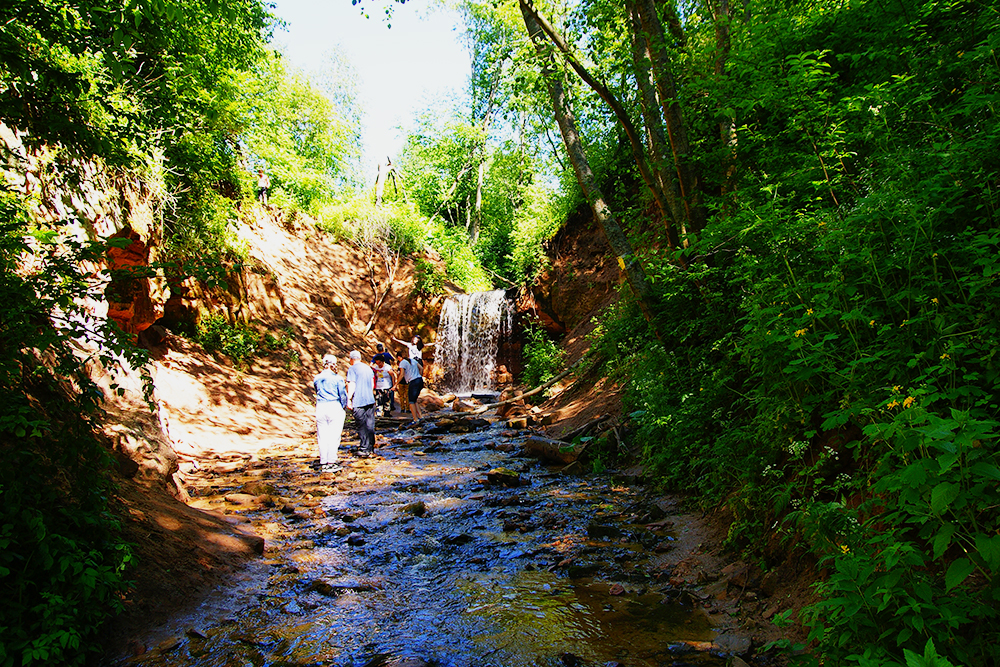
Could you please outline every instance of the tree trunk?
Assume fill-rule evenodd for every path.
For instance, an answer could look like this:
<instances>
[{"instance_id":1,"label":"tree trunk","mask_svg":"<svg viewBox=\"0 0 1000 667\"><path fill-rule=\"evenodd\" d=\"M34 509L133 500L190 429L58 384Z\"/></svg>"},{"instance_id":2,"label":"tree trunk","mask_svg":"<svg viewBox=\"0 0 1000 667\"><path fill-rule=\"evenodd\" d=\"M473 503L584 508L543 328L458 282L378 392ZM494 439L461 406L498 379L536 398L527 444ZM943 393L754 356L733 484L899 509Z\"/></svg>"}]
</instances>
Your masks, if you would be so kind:
<instances>
[{"instance_id":1,"label":"tree trunk","mask_svg":"<svg viewBox=\"0 0 1000 667\"><path fill-rule=\"evenodd\" d=\"M574 55L568 44L549 22L544 19L534 8L530 0L520 0L519 4L526 21L529 16L539 30L539 36L547 36L565 57L570 65L587 85L591 87L611 109L628 138L634 161L644 182L652 195L660 212L667 231L668 242L671 247L679 247L679 238L676 226L684 221L675 219L661 187L661 180L656 177L650 167L650 162L644 149L642 139L631 118L615 95L602 83L593 77Z\"/></svg>"},{"instance_id":2,"label":"tree trunk","mask_svg":"<svg viewBox=\"0 0 1000 667\"><path fill-rule=\"evenodd\" d=\"M677 178L676 186L684 211L683 232L699 233L704 227L708 217L701 199L698 171L692 162L689 132L680 105L667 51L665 35L653 0L629 0L629 5L637 14L641 29L649 49L651 67L670 145Z\"/></svg>"},{"instance_id":3,"label":"tree trunk","mask_svg":"<svg viewBox=\"0 0 1000 667\"><path fill-rule=\"evenodd\" d=\"M640 94L639 98L654 175L663 194L674 223L685 220L685 213L677 194L675 183L667 181L666 176L669 165L671 152L660 113L660 108L650 65L651 59L648 43L641 28L641 21L633 3L629 3L628 9L633 28L633 61L635 77ZM677 238L669 239L672 248L680 244Z\"/></svg>"},{"instance_id":4,"label":"tree trunk","mask_svg":"<svg viewBox=\"0 0 1000 667\"><path fill-rule=\"evenodd\" d=\"M643 268L636 258L627 237L608 206L593 174L577 130L575 118L568 104L560 70L556 66L542 29L537 20L535 12L521 0L522 15L529 35L540 57L543 74L567 152L582 191L616 256L621 270L625 273L626 279L652 332L662 344L664 338L655 319L655 297Z\"/></svg>"},{"instance_id":5,"label":"tree trunk","mask_svg":"<svg viewBox=\"0 0 1000 667\"><path fill-rule=\"evenodd\" d=\"M716 44L716 55L714 65L714 75L720 79L724 76L731 48L730 24L732 19L732 9L730 0L709 0L709 6L715 26ZM735 124L732 118L727 117L721 120L719 124L720 140L729 152L728 160L724 167L724 174L721 189L721 193L724 197L735 189L734 182L736 171L736 137ZM727 203L723 202L723 214L729 214Z\"/></svg>"},{"instance_id":6,"label":"tree trunk","mask_svg":"<svg viewBox=\"0 0 1000 667\"><path fill-rule=\"evenodd\" d=\"M484 182L486 164L485 155L479 163L473 215L472 220L472 226L470 230L470 245L474 246L477 242L482 220L482 197Z\"/></svg>"}]
</instances>

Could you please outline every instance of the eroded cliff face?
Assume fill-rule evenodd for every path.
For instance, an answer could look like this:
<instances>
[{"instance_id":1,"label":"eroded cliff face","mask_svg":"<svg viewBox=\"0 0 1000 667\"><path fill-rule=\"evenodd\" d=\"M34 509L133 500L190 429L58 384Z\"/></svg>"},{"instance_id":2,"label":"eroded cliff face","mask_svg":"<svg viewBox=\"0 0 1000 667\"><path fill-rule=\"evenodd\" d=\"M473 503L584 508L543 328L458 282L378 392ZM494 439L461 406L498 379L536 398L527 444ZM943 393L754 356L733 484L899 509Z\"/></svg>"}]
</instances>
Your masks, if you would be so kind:
<instances>
[{"instance_id":1,"label":"eroded cliff face","mask_svg":"<svg viewBox=\"0 0 1000 667\"><path fill-rule=\"evenodd\" d=\"M548 244L547 249L551 264L532 285L530 297L522 299L518 310L536 315L547 330L554 335L566 334L587 323L617 297L619 287L623 281L619 268L615 263L603 234L588 208L582 206Z\"/></svg>"}]
</instances>

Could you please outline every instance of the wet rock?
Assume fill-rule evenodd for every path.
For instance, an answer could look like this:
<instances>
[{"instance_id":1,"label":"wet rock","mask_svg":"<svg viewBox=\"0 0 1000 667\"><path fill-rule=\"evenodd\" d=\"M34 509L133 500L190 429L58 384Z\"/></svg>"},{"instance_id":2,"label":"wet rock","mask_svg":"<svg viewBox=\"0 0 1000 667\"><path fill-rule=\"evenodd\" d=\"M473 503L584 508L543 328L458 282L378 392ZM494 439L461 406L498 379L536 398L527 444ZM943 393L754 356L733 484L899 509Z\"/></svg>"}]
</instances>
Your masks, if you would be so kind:
<instances>
[{"instance_id":1,"label":"wet rock","mask_svg":"<svg viewBox=\"0 0 1000 667\"><path fill-rule=\"evenodd\" d=\"M737 562L728 565L722 569L722 576L728 578L734 586L741 588L745 588L748 584L750 580L750 568L743 563Z\"/></svg>"},{"instance_id":2,"label":"wet rock","mask_svg":"<svg viewBox=\"0 0 1000 667\"><path fill-rule=\"evenodd\" d=\"M421 517L426 514L426 504L422 501L417 501L403 506L399 509L402 513L414 516Z\"/></svg>"},{"instance_id":3,"label":"wet rock","mask_svg":"<svg viewBox=\"0 0 1000 667\"><path fill-rule=\"evenodd\" d=\"M245 506L251 508L262 507L264 499L260 496L243 493L231 493L224 496L225 501L235 505Z\"/></svg>"},{"instance_id":4,"label":"wet rock","mask_svg":"<svg viewBox=\"0 0 1000 667\"><path fill-rule=\"evenodd\" d=\"M451 534L442 541L446 544L453 545L463 545L475 540L474 537L465 533Z\"/></svg>"},{"instance_id":5,"label":"wet rock","mask_svg":"<svg viewBox=\"0 0 1000 667\"><path fill-rule=\"evenodd\" d=\"M517 417L511 418L508 422L508 426L513 429L523 429L527 428L527 423L528 421L526 417Z\"/></svg>"},{"instance_id":6,"label":"wet rock","mask_svg":"<svg viewBox=\"0 0 1000 667\"><path fill-rule=\"evenodd\" d=\"M513 377L505 365L498 365L493 372L493 381L495 386L499 388L504 388L513 383Z\"/></svg>"},{"instance_id":7,"label":"wet rock","mask_svg":"<svg viewBox=\"0 0 1000 667\"><path fill-rule=\"evenodd\" d=\"M713 648L723 653L734 655L746 655L750 650L752 642L750 637L733 633L725 633L718 636L715 641Z\"/></svg>"},{"instance_id":8,"label":"wet rock","mask_svg":"<svg viewBox=\"0 0 1000 667\"><path fill-rule=\"evenodd\" d=\"M559 657L561 665L565 667L581 667L584 663L582 659L570 653L562 653Z\"/></svg>"},{"instance_id":9,"label":"wet rock","mask_svg":"<svg viewBox=\"0 0 1000 667\"><path fill-rule=\"evenodd\" d=\"M245 483L240 489L243 493L255 496L274 496L278 495L278 491L272 484L259 480L253 480Z\"/></svg>"},{"instance_id":10,"label":"wet rock","mask_svg":"<svg viewBox=\"0 0 1000 667\"><path fill-rule=\"evenodd\" d=\"M185 630L185 635L190 638L197 639L206 639L207 636L195 628L192 627Z\"/></svg>"},{"instance_id":11,"label":"wet rock","mask_svg":"<svg viewBox=\"0 0 1000 667\"><path fill-rule=\"evenodd\" d=\"M560 470L561 475L576 476L584 475L587 471L579 461L574 461Z\"/></svg>"},{"instance_id":12,"label":"wet rock","mask_svg":"<svg viewBox=\"0 0 1000 667\"><path fill-rule=\"evenodd\" d=\"M366 511L358 509L343 511L339 514L338 518L345 523L350 523L367 515Z\"/></svg>"},{"instance_id":13,"label":"wet rock","mask_svg":"<svg viewBox=\"0 0 1000 667\"><path fill-rule=\"evenodd\" d=\"M307 592L315 592L327 597L336 597L347 591L364 592L374 591L376 587L373 583L354 581L331 582L321 579L316 579L309 584L306 589Z\"/></svg>"},{"instance_id":14,"label":"wet rock","mask_svg":"<svg viewBox=\"0 0 1000 667\"><path fill-rule=\"evenodd\" d=\"M567 567L567 575L573 579L590 577L597 573L600 569L600 565L595 563L581 563L577 564L572 564Z\"/></svg>"},{"instance_id":15,"label":"wet rock","mask_svg":"<svg viewBox=\"0 0 1000 667\"><path fill-rule=\"evenodd\" d=\"M619 583L615 583L610 587L609 592L610 595L617 596L623 595L626 591L623 585Z\"/></svg>"},{"instance_id":16,"label":"wet rock","mask_svg":"<svg viewBox=\"0 0 1000 667\"><path fill-rule=\"evenodd\" d=\"M525 440L525 450L532 455L553 462L567 464L574 463L583 451L584 445L576 445L560 440L534 435Z\"/></svg>"},{"instance_id":17,"label":"wet rock","mask_svg":"<svg viewBox=\"0 0 1000 667\"><path fill-rule=\"evenodd\" d=\"M422 411L431 412L441 411L446 405L442 398L434 393L430 390L425 388L418 401L418 404Z\"/></svg>"},{"instance_id":18,"label":"wet rock","mask_svg":"<svg viewBox=\"0 0 1000 667\"><path fill-rule=\"evenodd\" d=\"M703 570L699 569L696 576L696 583L701 584L709 583L714 582L719 580L720 576L716 573L708 573Z\"/></svg>"},{"instance_id":19,"label":"wet rock","mask_svg":"<svg viewBox=\"0 0 1000 667\"><path fill-rule=\"evenodd\" d=\"M347 540L347 544L351 546L363 546L366 542L365 538L361 535L356 533L352 533Z\"/></svg>"},{"instance_id":20,"label":"wet rock","mask_svg":"<svg viewBox=\"0 0 1000 667\"><path fill-rule=\"evenodd\" d=\"M397 658L392 660L386 664L386 667L429 667L429 663L423 659L418 657L406 657L404 658Z\"/></svg>"},{"instance_id":21,"label":"wet rock","mask_svg":"<svg viewBox=\"0 0 1000 667\"><path fill-rule=\"evenodd\" d=\"M430 667L430 663L421 658L413 656L399 657L401 656L393 656L386 654L381 654L373 657L364 664L364 667Z\"/></svg>"},{"instance_id":22,"label":"wet rock","mask_svg":"<svg viewBox=\"0 0 1000 667\"><path fill-rule=\"evenodd\" d=\"M174 636L176 637L171 637L163 641L156 645L155 649L161 653L166 653L174 650L179 647L182 641L180 637Z\"/></svg>"},{"instance_id":23,"label":"wet rock","mask_svg":"<svg viewBox=\"0 0 1000 667\"><path fill-rule=\"evenodd\" d=\"M726 580L720 580L702 588L702 594L704 597L711 598L718 600L722 600L726 598L728 590L728 586L729 582Z\"/></svg>"},{"instance_id":24,"label":"wet rock","mask_svg":"<svg viewBox=\"0 0 1000 667\"><path fill-rule=\"evenodd\" d=\"M588 537L599 539L618 539L626 535L620 528L614 525L602 524L595 522L588 523L587 532Z\"/></svg>"},{"instance_id":25,"label":"wet rock","mask_svg":"<svg viewBox=\"0 0 1000 667\"><path fill-rule=\"evenodd\" d=\"M455 398L451 404L451 409L455 412L465 413L474 411L476 407L470 403L460 400L462 399Z\"/></svg>"},{"instance_id":26,"label":"wet rock","mask_svg":"<svg viewBox=\"0 0 1000 667\"><path fill-rule=\"evenodd\" d=\"M521 477L520 473L504 468L494 468L487 473L487 482L492 485L510 487L520 487L528 482Z\"/></svg>"}]
</instances>

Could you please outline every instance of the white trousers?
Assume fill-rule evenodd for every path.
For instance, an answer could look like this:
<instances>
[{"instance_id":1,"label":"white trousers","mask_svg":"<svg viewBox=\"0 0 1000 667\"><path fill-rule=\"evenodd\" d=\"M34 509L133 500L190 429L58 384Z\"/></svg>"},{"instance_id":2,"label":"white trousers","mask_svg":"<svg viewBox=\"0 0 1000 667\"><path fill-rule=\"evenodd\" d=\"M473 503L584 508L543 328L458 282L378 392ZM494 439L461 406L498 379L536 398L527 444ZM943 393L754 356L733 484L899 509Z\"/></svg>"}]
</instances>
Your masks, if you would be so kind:
<instances>
[{"instance_id":1,"label":"white trousers","mask_svg":"<svg viewBox=\"0 0 1000 667\"><path fill-rule=\"evenodd\" d=\"M345 411L337 401L317 402L316 414L317 440L321 465L338 462L338 453L345 421Z\"/></svg>"}]
</instances>

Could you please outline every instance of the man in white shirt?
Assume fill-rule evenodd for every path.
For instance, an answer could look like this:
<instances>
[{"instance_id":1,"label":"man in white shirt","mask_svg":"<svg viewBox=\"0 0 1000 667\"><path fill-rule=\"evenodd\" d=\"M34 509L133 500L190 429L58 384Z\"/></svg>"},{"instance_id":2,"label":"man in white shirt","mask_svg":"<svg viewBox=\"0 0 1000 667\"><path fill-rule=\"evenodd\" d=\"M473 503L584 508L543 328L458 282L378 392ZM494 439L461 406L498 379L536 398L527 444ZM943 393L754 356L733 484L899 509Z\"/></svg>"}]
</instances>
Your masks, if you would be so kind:
<instances>
[{"instance_id":1,"label":"man in white shirt","mask_svg":"<svg viewBox=\"0 0 1000 667\"><path fill-rule=\"evenodd\" d=\"M375 419L376 405L374 393L374 374L372 368L362 362L360 352L353 349L350 353L350 361L351 365L346 374L346 383L348 402L348 409L352 410L358 433L359 438L358 457L365 458L374 455L375 433Z\"/></svg>"}]
</instances>

